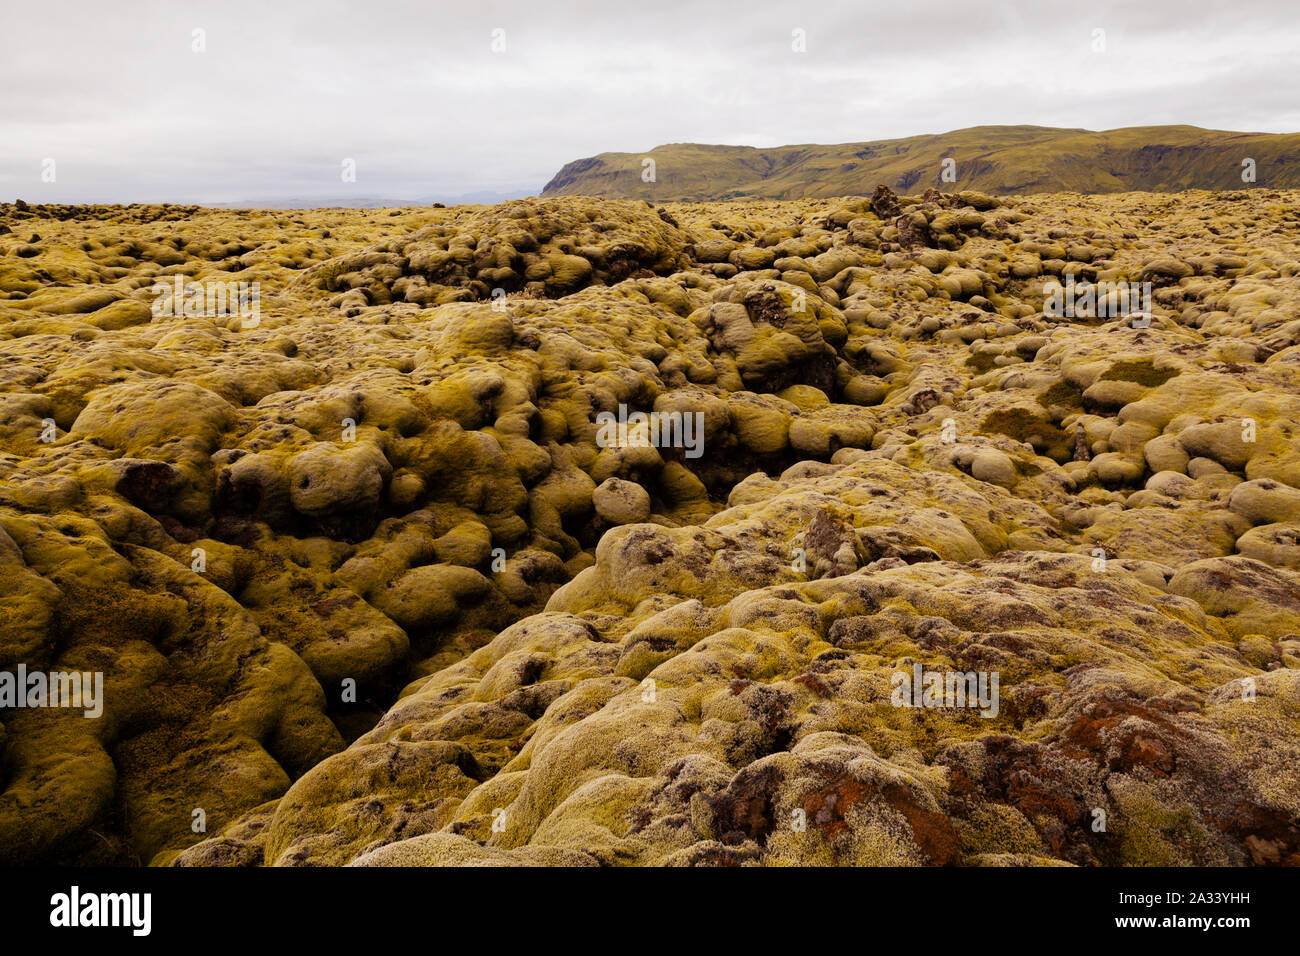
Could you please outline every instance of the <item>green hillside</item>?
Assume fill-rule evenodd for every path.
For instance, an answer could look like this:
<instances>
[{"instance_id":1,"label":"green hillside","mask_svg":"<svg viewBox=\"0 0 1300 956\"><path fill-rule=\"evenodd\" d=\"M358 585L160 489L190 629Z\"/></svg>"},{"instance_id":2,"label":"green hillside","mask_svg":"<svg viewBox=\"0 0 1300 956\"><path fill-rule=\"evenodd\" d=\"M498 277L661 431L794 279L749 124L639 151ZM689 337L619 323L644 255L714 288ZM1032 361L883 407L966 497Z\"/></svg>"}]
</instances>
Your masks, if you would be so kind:
<instances>
[{"instance_id":1,"label":"green hillside","mask_svg":"<svg viewBox=\"0 0 1300 956\"><path fill-rule=\"evenodd\" d=\"M869 193L880 182L902 192L919 192L930 186L998 193L1165 191L1242 188L1242 159L1255 159L1257 187L1300 188L1300 134L1268 134L1207 130L1189 126L1134 127L1100 132L1030 126L982 126L933 135L837 145L796 145L768 148L670 143L643 153L605 153L566 164L544 188L542 196L585 195L665 201L702 201L748 198L816 198ZM946 157L955 161L955 183L940 181ZM642 180L643 160L655 160L655 182Z\"/></svg>"}]
</instances>

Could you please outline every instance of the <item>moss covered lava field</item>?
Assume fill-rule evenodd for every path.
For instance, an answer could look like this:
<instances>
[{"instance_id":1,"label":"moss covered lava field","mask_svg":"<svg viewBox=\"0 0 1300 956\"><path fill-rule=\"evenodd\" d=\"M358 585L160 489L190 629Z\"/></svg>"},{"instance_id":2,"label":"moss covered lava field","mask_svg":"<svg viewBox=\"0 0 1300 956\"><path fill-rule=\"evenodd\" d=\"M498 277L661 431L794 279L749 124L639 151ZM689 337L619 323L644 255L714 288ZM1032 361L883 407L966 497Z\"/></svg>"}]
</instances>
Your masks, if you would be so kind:
<instances>
[{"instance_id":1,"label":"moss covered lava field","mask_svg":"<svg viewBox=\"0 0 1300 956\"><path fill-rule=\"evenodd\" d=\"M225 866L360 865L1300 865L1300 191L1062 194L1002 198L971 192L898 196L883 187L870 197L663 204L573 196L450 208L260 211L193 207L0 205L0 672L103 674L101 714L11 697L0 710L0 860L10 864ZM898 689L920 674L971 676L983 706ZM699 424L693 448L649 434L658 420ZM193 307L158 308L175 288L205 290ZM609 414L632 423L616 442L600 431Z\"/></svg>"}]
</instances>

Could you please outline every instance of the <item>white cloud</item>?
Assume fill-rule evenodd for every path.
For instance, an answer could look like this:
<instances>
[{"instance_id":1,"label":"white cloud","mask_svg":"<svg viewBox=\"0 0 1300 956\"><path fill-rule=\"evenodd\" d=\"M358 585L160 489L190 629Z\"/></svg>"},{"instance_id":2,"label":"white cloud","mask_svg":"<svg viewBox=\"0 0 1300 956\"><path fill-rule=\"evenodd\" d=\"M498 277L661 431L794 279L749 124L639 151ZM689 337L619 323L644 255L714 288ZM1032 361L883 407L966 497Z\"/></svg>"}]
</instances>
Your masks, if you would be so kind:
<instances>
[{"instance_id":1,"label":"white cloud","mask_svg":"<svg viewBox=\"0 0 1300 956\"><path fill-rule=\"evenodd\" d=\"M1300 107L1293 96L1293 46L1300 10L1292 1L1117 3L856 2L700 4L691 0L657 0L652 4L493 2L454 8L417 2L176 2L121 6L94 0L47 0L0 11L6 54L0 70L0 197L50 201L217 201L294 195L415 197L510 189L538 190L564 162L603 151L643 151L661 143L686 141L758 145L869 140L997 123L1104 128L1170 123L1277 132L1300 130ZM337 175L344 156L357 159L358 182L345 186ZM58 160L58 182L40 182L41 160ZM806 30L807 53L791 51L791 30ZM206 30L206 53L191 52L193 29ZM506 51L491 52L491 30L505 29ZM1106 53L1091 51L1092 30L1106 30Z\"/></svg>"}]
</instances>

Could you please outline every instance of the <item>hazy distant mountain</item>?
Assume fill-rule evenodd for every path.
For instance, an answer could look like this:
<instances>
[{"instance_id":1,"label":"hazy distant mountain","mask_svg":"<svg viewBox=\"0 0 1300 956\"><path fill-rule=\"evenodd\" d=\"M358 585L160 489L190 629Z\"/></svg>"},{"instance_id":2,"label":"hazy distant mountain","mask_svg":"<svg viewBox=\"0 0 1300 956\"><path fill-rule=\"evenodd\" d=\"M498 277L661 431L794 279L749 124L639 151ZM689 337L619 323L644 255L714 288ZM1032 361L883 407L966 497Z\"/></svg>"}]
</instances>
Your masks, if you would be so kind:
<instances>
[{"instance_id":1,"label":"hazy distant mountain","mask_svg":"<svg viewBox=\"0 0 1300 956\"><path fill-rule=\"evenodd\" d=\"M342 208L364 209L427 206L439 201L447 206L473 204L488 205L536 194L536 189L522 187L517 189L501 191L487 190L454 195L434 194L412 199L366 196L351 197L327 196L295 197L277 197L233 202L201 204L211 208L236 209L287 209Z\"/></svg>"},{"instance_id":2,"label":"hazy distant mountain","mask_svg":"<svg viewBox=\"0 0 1300 956\"><path fill-rule=\"evenodd\" d=\"M996 193L1161 191L1243 188L1243 160L1254 160L1256 185L1277 188L1300 188L1300 133L1274 134L1217 131L1188 126L1135 127L1099 132L1031 126L981 126L941 134L837 145L798 145L769 148L691 144L662 145L644 153L605 153L566 164L544 188L542 196L588 195L661 201L821 197L870 193L881 182L898 191L919 192L932 185L945 190L974 189ZM643 182L644 159L654 159L654 182ZM941 180L945 159L952 159L955 182Z\"/></svg>"}]
</instances>

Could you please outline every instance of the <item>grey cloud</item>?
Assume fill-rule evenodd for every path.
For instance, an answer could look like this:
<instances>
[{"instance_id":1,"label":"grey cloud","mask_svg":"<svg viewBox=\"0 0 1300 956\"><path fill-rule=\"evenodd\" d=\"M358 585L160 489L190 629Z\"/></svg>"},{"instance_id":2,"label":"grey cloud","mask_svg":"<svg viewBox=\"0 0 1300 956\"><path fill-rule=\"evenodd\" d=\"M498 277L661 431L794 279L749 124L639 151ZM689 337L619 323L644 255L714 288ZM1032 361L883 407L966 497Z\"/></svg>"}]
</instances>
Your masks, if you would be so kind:
<instances>
[{"instance_id":1,"label":"grey cloud","mask_svg":"<svg viewBox=\"0 0 1300 956\"><path fill-rule=\"evenodd\" d=\"M224 201L301 195L417 197L494 190L537 191L563 162L602 151L641 151L662 143L689 141L758 145L876 139L998 123L1104 128L1172 123L1275 132L1300 130L1290 77L1299 11L1293 2L1006 3L826 2L488 3L458 7L414 2L154 3L120 6L89 0L53 0L0 11L5 53L0 72L0 197L50 201ZM357 160L358 182L341 183L340 164L346 156ZM59 164L56 183L40 182L41 161L50 156ZM1097 55L1090 48L1093 29L1106 30L1107 51ZM791 51L791 30L806 30L807 53ZM191 52L191 30L206 30L206 53ZM491 30L505 29L506 52L491 52Z\"/></svg>"}]
</instances>

